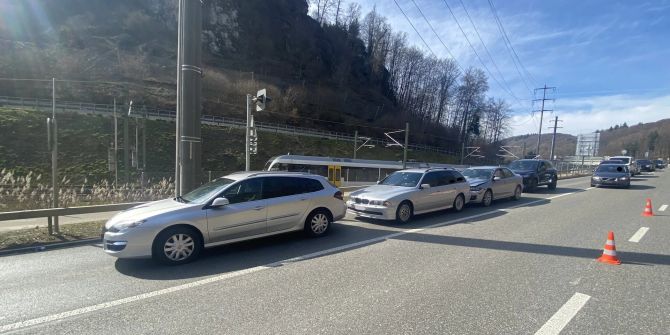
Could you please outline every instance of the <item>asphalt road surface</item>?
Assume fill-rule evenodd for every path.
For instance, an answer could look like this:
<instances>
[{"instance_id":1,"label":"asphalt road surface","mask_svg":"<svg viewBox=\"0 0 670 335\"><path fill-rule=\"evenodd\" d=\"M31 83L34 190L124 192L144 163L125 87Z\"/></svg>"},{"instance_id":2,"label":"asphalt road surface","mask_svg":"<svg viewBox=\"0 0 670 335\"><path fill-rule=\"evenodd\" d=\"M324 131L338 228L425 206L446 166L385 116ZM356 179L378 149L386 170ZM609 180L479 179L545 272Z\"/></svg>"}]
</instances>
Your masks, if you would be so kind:
<instances>
[{"instance_id":1,"label":"asphalt road surface","mask_svg":"<svg viewBox=\"0 0 670 335\"><path fill-rule=\"evenodd\" d=\"M554 192L542 187L537 193L525 194L521 201L499 200L491 207L470 206L460 213L449 211L420 216L408 225L374 221L359 221L349 217L334 226L328 237L307 240L299 234L289 234L207 250L199 261L180 267L161 267L150 261L117 260L104 254L97 244L38 253L0 257L0 332L27 334L485 334L669 334L670 325L670 210L658 211L670 202L670 172L661 171L634 178L631 189L590 189L588 178L562 180ZM617 251L624 264L617 266L597 262L610 230L615 232ZM646 197L652 199L655 217L641 217Z\"/></svg>"}]
</instances>

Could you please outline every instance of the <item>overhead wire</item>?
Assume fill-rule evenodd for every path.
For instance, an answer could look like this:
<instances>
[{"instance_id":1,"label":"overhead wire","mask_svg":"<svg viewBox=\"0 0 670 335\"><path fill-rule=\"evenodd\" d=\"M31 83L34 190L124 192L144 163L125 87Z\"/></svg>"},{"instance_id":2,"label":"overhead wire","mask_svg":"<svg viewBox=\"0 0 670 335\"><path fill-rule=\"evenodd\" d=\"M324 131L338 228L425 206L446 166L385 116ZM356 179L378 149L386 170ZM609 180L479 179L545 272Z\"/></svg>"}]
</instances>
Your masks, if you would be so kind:
<instances>
[{"instance_id":1,"label":"overhead wire","mask_svg":"<svg viewBox=\"0 0 670 335\"><path fill-rule=\"evenodd\" d=\"M461 65L453 54L448 46L442 40L440 36L435 30L432 25L419 7L414 0L412 0L412 1L419 12L432 31L435 35L439 41L447 51L450 56L451 57L462 72L465 72L464 68Z\"/></svg>"},{"instance_id":2,"label":"overhead wire","mask_svg":"<svg viewBox=\"0 0 670 335\"><path fill-rule=\"evenodd\" d=\"M459 1L469 21L473 27L479 40L484 48L493 65L505 84L509 85L504 76L497 65L494 58L491 54L483 39L480 34L478 29L476 25L472 19L465 5L462 0ZM526 87L530 94L532 90L526 83L521 76L521 81Z\"/></svg>"},{"instance_id":3,"label":"overhead wire","mask_svg":"<svg viewBox=\"0 0 670 335\"><path fill-rule=\"evenodd\" d=\"M483 61L470 41L461 25L453 11L446 0L443 0L450 13L466 40L466 41L481 64L492 79L507 93L519 103L522 104L521 100L507 87L501 84L498 80L493 74L488 67Z\"/></svg>"},{"instance_id":4,"label":"overhead wire","mask_svg":"<svg viewBox=\"0 0 670 335\"><path fill-rule=\"evenodd\" d=\"M400 6L396 0L393 1L406 19L410 25L417 34L424 44L433 55L437 58L437 56L430 47L423 37L419 32L406 14Z\"/></svg>"},{"instance_id":5,"label":"overhead wire","mask_svg":"<svg viewBox=\"0 0 670 335\"><path fill-rule=\"evenodd\" d=\"M491 9L492 13L500 31L506 46L509 46L508 53L511 49L512 55L513 63L515 59L527 75L529 79L530 83L537 86L537 82L538 83L532 75L523 64L520 59L510 40L508 35L493 3L492 0L487 0ZM517 67L517 70L521 76L521 72Z\"/></svg>"}]
</instances>

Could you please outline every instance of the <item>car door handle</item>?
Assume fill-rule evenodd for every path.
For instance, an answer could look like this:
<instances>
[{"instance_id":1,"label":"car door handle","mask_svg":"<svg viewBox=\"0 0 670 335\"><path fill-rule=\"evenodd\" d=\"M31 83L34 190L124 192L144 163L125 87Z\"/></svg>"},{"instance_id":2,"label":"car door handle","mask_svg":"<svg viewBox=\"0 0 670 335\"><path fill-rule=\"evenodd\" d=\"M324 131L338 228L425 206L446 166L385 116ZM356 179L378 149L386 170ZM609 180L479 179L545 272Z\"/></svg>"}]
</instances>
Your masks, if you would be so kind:
<instances>
[{"instance_id":1,"label":"car door handle","mask_svg":"<svg viewBox=\"0 0 670 335\"><path fill-rule=\"evenodd\" d=\"M257 210L261 210L265 208L265 206L257 206L252 209L259 211Z\"/></svg>"}]
</instances>

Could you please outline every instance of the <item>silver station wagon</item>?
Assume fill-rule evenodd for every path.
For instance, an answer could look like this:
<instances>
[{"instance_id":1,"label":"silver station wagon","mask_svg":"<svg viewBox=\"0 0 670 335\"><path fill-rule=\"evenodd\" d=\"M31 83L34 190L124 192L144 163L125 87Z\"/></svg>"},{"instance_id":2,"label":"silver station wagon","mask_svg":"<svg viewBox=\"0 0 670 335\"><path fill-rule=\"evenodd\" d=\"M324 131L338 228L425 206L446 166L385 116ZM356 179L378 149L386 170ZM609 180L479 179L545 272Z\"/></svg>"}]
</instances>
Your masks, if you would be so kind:
<instances>
[{"instance_id":1,"label":"silver station wagon","mask_svg":"<svg viewBox=\"0 0 670 335\"><path fill-rule=\"evenodd\" d=\"M406 223L415 215L445 209L452 208L456 211L461 211L466 203L470 200L470 187L461 173L453 169L437 168L429 169L409 169L395 172L391 174L377 184L351 193L347 203L348 211L356 216L387 220L396 220L401 223Z\"/></svg>"},{"instance_id":2,"label":"silver station wagon","mask_svg":"<svg viewBox=\"0 0 670 335\"><path fill-rule=\"evenodd\" d=\"M331 223L344 217L346 212L343 194L322 176L297 173L245 172L228 175L210 182L180 197L144 204L119 213L105 224L103 245L105 253L120 258L145 258L152 257L159 262L169 264L181 264L195 259L203 248L282 233L303 230L309 236L322 236L328 231Z\"/></svg>"}]
</instances>

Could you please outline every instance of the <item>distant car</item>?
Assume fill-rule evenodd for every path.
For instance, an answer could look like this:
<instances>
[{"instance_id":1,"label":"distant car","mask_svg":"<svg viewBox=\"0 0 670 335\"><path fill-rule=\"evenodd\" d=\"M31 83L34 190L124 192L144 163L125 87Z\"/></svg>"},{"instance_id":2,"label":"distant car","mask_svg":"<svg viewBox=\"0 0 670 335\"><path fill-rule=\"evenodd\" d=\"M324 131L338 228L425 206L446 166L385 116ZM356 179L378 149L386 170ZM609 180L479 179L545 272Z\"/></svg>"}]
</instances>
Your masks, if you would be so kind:
<instances>
[{"instance_id":1,"label":"distant car","mask_svg":"<svg viewBox=\"0 0 670 335\"><path fill-rule=\"evenodd\" d=\"M461 211L466 203L470 201L470 187L461 173L453 169L439 168L431 168L429 169L410 169L393 172L377 184L351 193L347 202L348 211L356 216L387 220L395 220L400 223L409 222L414 215L445 209L452 208L456 211Z\"/></svg>"},{"instance_id":2,"label":"distant car","mask_svg":"<svg viewBox=\"0 0 670 335\"><path fill-rule=\"evenodd\" d=\"M627 165L621 164L619 165L609 164L598 166L593 173L591 179L591 187L608 186L612 186L628 188L630 187L630 171Z\"/></svg>"},{"instance_id":3,"label":"distant car","mask_svg":"<svg viewBox=\"0 0 670 335\"><path fill-rule=\"evenodd\" d=\"M663 160L657 159L659 160L654 160L654 163L657 169L664 169L666 166L665 162Z\"/></svg>"},{"instance_id":4,"label":"distant car","mask_svg":"<svg viewBox=\"0 0 670 335\"><path fill-rule=\"evenodd\" d=\"M523 189L523 178L515 174L507 168L503 167L471 167L473 168L464 169L462 173L470 184L470 201L481 204L485 207L490 206L494 199L511 198L514 200L519 200Z\"/></svg>"},{"instance_id":5,"label":"distant car","mask_svg":"<svg viewBox=\"0 0 670 335\"><path fill-rule=\"evenodd\" d=\"M557 185L557 171L549 161L536 159L521 159L512 162L508 166L509 169L523 178L524 192L533 192L538 186L547 185L549 190L554 190Z\"/></svg>"},{"instance_id":6,"label":"distant car","mask_svg":"<svg viewBox=\"0 0 670 335\"><path fill-rule=\"evenodd\" d=\"M307 174L283 172L245 172L232 174L213 180L180 197L147 203L119 213L108 221L104 227L103 249L109 255L121 258L145 258L152 257L157 261L167 264L181 264L194 260L203 248L293 231L303 230L307 235L316 237L325 235L333 222L345 217L346 209L342 192L333 186L322 176Z\"/></svg>"},{"instance_id":7,"label":"distant car","mask_svg":"<svg viewBox=\"0 0 670 335\"><path fill-rule=\"evenodd\" d=\"M637 159L636 162L640 168L640 171L652 172L656 170L655 169L656 165L650 160L644 159Z\"/></svg>"},{"instance_id":8,"label":"distant car","mask_svg":"<svg viewBox=\"0 0 670 335\"><path fill-rule=\"evenodd\" d=\"M617 160L621 161L624 165L627 165L631 175L634 176L640 173L639 168L639 167L631 156L615 156L608 158L611 160Z\"/></svg>"}]
</instances>

